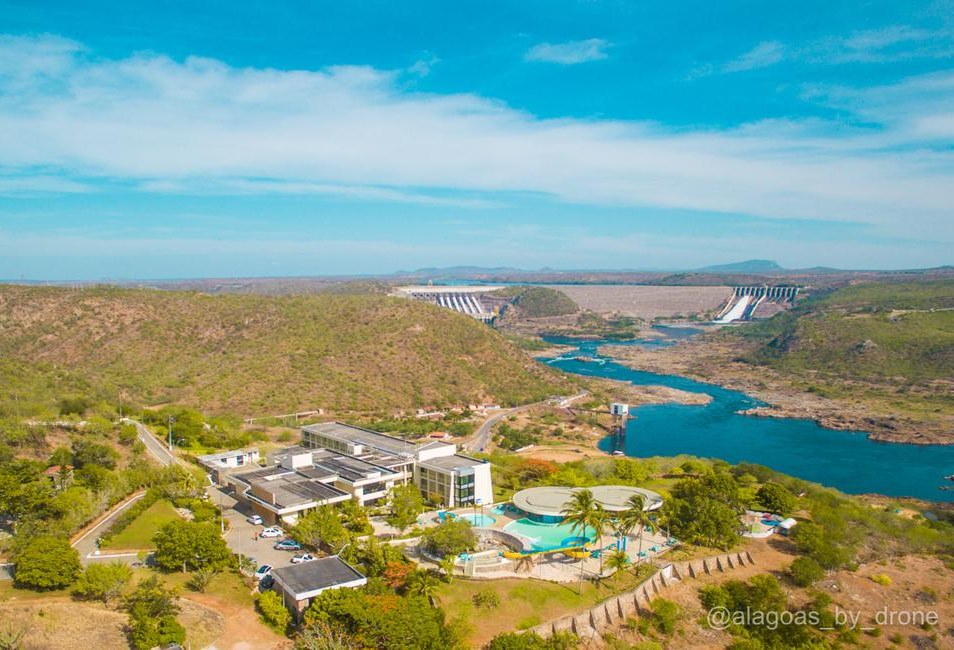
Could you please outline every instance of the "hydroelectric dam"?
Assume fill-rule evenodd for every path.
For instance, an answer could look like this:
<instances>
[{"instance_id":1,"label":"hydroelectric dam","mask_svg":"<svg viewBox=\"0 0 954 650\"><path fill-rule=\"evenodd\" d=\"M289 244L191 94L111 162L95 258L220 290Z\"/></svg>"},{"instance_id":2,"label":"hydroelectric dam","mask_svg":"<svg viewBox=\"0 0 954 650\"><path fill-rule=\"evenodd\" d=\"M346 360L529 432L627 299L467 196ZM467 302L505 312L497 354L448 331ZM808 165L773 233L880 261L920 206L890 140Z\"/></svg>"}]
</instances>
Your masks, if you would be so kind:
<instances>
[{"instance_id":1,"label":"hydroelectric dam","mask_svg":"<svg viewBox=\"0 0 954 650\"><path fill-rule=\"evenodd\" d=\"M800 289L796 286L739 286L733 287L731 295L714 323L724 324L739 321L768 318L792 306Z\"/></svg>"}]
</instances>

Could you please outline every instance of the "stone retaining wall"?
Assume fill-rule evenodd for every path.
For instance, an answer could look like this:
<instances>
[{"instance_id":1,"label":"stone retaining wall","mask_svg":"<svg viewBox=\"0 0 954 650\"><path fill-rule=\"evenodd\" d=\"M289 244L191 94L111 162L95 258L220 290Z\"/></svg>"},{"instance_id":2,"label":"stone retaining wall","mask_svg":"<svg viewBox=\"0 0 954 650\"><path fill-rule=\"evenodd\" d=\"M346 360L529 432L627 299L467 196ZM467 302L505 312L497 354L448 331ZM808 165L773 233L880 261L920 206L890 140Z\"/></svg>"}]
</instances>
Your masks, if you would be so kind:
<instances>
[{"instance_id":1,"label":"stone retaining wall","mask_svg":"<svg viewBox=\"0 0 954 650\"><path fill-rule=\"evenodd\" d=\"M652 599L667 587L677 582L701 576L727 572L736 568L754 564L754 559L748 551L741 551L695 560L671 563L663 567L631 591L609 599L582 613L543 623L530 630L547 639L557 632L570 631L582 638L586 638L599 635L605 628L619 624L642 611L648 611Z\"/></svg>"}]
</instances>

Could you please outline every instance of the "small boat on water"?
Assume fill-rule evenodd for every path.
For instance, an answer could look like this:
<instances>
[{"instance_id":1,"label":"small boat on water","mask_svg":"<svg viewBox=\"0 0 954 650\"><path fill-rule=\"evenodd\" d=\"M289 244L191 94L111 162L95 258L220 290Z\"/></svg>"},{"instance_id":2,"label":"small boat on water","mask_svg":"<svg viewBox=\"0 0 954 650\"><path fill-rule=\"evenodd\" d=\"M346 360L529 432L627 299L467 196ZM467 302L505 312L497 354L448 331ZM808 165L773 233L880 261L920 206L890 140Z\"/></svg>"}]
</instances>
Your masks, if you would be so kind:
<instances>
[{"instance_id":1,"label":"small boat on water","mask_svg":"<svg viewBox=\"0 0 954 650\"><path fill-rule=\"evenodd\" d=\"M626 454L621 450L616 450L612 452L613 457L614 456L623 456Z\"/></svg>"},{"instance_id":2,"label":"small boat on water","mask_svg":"<svg viewBox=\"0 0 954 650\"><path fill-rule=\"evenodd\" d=\"M954 481L954 474L953 474L945 477L944 478L949 481Z\"/></svg>"}]
</instances>

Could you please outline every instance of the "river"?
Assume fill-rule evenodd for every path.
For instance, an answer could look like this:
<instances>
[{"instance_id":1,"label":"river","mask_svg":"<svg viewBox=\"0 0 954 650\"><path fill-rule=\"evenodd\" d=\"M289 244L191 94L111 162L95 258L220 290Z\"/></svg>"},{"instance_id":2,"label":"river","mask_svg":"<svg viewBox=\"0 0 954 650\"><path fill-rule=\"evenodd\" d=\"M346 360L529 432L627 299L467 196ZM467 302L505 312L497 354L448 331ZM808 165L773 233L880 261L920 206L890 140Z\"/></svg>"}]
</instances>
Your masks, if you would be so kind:
<instances>
[{"instance_id":1,"label":"river","mask_svg":"<svg viewBox=\"0 0 954 650\"><path fill-rule=\"evenodd\" d=\"M783 473L837 488L847 493L876 493L891 496L910 496L935 501L954 501L954 490L938 490L943 485L954 487L954 482L944 480L945 476L954 474L954 446L898 444L870 440L865 433L824 429L811 420L740 415L738 411L762 405L760 401L744 393L674 375L659 374L634 370L604 357L588 362L577 360L576 356L596 357L597 347L608 344L640 345L651 348L673 345L677 339L693 335L694 331L686 328L660 328L664 337L629 341L587 340L558 337L545 337L549 343L577 346L578 352L555 359L541 359L566 372L618 380L637 385L662 385L690 392L709 394L713 400L707 405L686 405L673 403L641 406L632 410L622 448L626 455L634 457L669 456L683 454L722 459L732 463L745 461L765 465ZM613 435L600 442L600 448L610 453L618 443Z\"/></svg>"}]
</instances>

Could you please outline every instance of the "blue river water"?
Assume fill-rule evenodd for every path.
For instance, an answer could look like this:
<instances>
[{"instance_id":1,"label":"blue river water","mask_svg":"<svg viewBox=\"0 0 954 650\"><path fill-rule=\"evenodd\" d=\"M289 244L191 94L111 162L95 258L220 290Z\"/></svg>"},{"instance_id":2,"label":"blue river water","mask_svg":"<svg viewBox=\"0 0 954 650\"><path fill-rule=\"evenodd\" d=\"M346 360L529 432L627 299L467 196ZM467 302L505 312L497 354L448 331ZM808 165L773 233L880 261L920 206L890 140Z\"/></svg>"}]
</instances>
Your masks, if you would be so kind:
<instances>
[{"instance_id":1,"label":"blue river water","mask_svg":"<svg viewBox=\"0 0 954 650\"><path fill-rule=\"evenodd\" d=\"M945 476L954 474L954 446L897 444L870 440L864 432L849 432L824 429L810 420L739 415L738 411L764 404L744 393L678 376L636 371L595 353L600 345L621 343L617 341L592 341L560 337L546 337L547 342L577 346L578 352L555 359L540 359L566 372L612 379L639 385L662 385L690 392L709 394L713 400L707 405L662 404L641 406L632 410L622 447L626 455L634 457L669 456L683 454L722 459L732 463L745 461L765 465L783 473L837 488L848 493L876 493L892 496L910 496L935 501L954 501L954 490L942 491L939 486L954 486ZM693 335L690 329L664 328L666 338L634 340L622 344L658 347L674 344L674 339ZM600 442L601 449L612 452L618 443L613 435ZM593 357L594 361L579 361L576 356Z\"/></svg>"}]
</instances>

